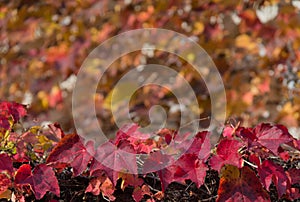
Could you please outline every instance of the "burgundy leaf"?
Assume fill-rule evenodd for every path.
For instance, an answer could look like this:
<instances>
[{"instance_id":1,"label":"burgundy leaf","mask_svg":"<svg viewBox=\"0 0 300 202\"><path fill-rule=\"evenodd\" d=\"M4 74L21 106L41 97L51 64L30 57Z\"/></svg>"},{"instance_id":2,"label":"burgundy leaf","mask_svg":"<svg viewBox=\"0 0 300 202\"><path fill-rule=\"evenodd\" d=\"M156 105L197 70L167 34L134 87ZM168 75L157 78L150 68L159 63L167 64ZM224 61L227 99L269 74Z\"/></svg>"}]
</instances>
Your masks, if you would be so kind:
<instances>
[{"instance_id":1,"label":"burgundy leaf","mask_svg":"<svg viewBox=\"0 0 300 202\"><path fill-rule=\"evenodd\" d=\"M0 195L6 191L7 191L7 190L11 185L12 184L10 178L8 177L9 176L3 173L0 173Z\"/></svg>"},{"instance_id":2,"label":"burgundy leaf","mask_svg":"<svg viewBox=\"0 0 300 202\"><path fill-rule=\"evenodd\" d=\"M20 104L13 102L8 102L2 101L4 102L0 102L0 115L7 117L12 116L14 121L14 122L18 122L20 118L24 117L27 114L26 107L25 105Z\"/></svg>"},{"instance_id":3,"label":"burgundy leaf","mask_svg":"<svg viewBox=\"0 0 300 202\"><path fill-rule=\"evenodd\" d=\"M184 154L180 159L170 166L159 171L158 171L161 181L162 185L162 189L165 190L170 183L175 181L185 183L185 180L191 180L196 183L197 187L199 187L204 183L204 179L206 175L207 167L201 160L199 160L197 156L192 154Z\"/></svg>"},{"instance_id":4,"label":"burgundy leaf","mask_svg":"<svg viewBox=\"0 0 300 202\"><path fill-rule=\"evenodd\" d=\"M268 191L272 181L273 181L277 189L279 197L286 193L287 189L289 189L289 180L282 166L277 165L271 161L269 160L265 160L258 168L258 173L260 177L263 184Z\"/></svg>"},{"instance_id":5,"label":"burgundy leaf","mask_svg":"<svg viewBox=\"0 0 300 202\"><path fill-rule=\"evenodd\" d=\"M240 169L236 167L231 165L226 165L228 166L223 167L221 174L222 174L219 185L217 202L266 202L270 201L269 196L262 186L259 180L254 172L248 167L244 167Z\"/></svg>"},{"instance_id":6,"label":"burgundy leaf","mask_svg":"<svg viewBox=\"0 0 300 202\"><path fill-rule=\"evenodd\" d=\"M278 154L278 148L279 148L281 144L286 143L293 140L293 137L291 136L286 128L280 125L271 126L273 125L263 123L255 127L253 131L257 138L257 142L274 153L274 154Z\"/></svg>"},{"instance_id":7,"label":"burgundy leaf","mask_svg":"<svg viewBox=\"0 0 300 202\"><path fill-rule=\"evenodd\" d=\"M2 153L1 155L0 153L0 172L4 171L8 171L10 175L11 174L13 173L13 163L11 159L6 153Z\"/></svg>"},{"instance_id":8,"label":"burgundy leaf","mask_svg":"<svg viewBox=\"0 0 300 202\"><path fill-rule=\"evenodd\" d=\"M72 135L67 135L63 138L61 140L53 149L49 156L48 155L47 162L48 164L58 168L64 168L66 164L72 166L74 171L74 175L76 176L83 172L86 168L92 157L93 153L90 153L90 151L93 151L94 147L92 142L88 142L85 147L77 134L70 134Z\"/></svg>"},{"instance_id":9,"label":"burgundy leaf","mask_svg":"<svg viewBox=\"0 0 300 202\"><path fill-rule=\"evenodd\" d=\"M15 183L18 185L25 185L29 184L36 197L38 200L42 198L49 191L59 197L60 195L60 190L57 179L56 180L55 174L51 167L46 166L48 165L43 164L37 165L34 169L33 173L31 172L31 168L29 164L24 164L18 169L16 174L15 177Z\"/></svg>"}]
</instances>

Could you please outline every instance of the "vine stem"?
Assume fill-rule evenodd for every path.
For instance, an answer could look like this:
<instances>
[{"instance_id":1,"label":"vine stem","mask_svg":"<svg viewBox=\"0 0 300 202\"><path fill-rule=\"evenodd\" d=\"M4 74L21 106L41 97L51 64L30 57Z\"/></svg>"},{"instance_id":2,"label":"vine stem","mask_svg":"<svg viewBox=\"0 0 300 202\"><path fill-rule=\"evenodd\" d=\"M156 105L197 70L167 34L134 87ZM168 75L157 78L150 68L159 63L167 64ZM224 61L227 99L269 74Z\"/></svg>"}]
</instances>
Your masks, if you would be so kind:
<instances>
[{"instance_id":1,"label":"vine stem","mask_svg":"<svg viewBox=\"0 0 300 202\"><path fill-rule=\"evenodd\" d=\"M257 169L258 167L258 166L244 159L243 159L245 163L246 163L251 166Z\"/></svg>"}]
</instances>

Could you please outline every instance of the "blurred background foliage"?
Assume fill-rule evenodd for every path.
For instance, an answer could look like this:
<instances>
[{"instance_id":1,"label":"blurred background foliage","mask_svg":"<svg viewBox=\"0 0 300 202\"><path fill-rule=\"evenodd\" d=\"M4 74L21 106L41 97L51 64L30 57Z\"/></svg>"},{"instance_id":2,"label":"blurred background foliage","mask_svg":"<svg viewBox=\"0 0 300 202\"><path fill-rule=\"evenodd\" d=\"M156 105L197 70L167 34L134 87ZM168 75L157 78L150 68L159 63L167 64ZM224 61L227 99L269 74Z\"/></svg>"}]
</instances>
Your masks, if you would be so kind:
<instances>
[{"instance_id":1,"label":"blurred background foliage","mask_svg":"<svg viewBox=\"0 0 300 202\"><path fill-rule=\"evenodd\" d=\"M262 121L281 123L289 127L292 133L299 134L300 110L300 1L292 0L241 0L237 1L227 0L172 0L168 1L132 0L117 1L105 0L75 0L71 1L53 0L36 1L32 0L0 0L0 99L14 101L30 105L30 112L37 122L49 121L61 123L65 130L73 130L71 107L71 95L76 76L82 63L89 53L102 42L119 33L138 28L161 28L173 30L190 37L203 47L211 57L222 75L227 95L227 118L234 123L240 121L247 127ZM159 52L150 53L141 51L126 55L117 60L106 76L106 82L100 82L96 98L99 119L106 131L113 129L113 120L107 103L114 84L126 70L150 62L173 67L188 79L196 92L200 103L201 117L207 117L210 112L209 96L201 78L193 73L187 62L167 53ZM135 94L131 101L131 111L135 111L136 116L144 116L153 103L171 103L169 94L166 90L155 87L146 87ZM172 106L166 104L171 112Z\"/></svg>"}]
</instances>

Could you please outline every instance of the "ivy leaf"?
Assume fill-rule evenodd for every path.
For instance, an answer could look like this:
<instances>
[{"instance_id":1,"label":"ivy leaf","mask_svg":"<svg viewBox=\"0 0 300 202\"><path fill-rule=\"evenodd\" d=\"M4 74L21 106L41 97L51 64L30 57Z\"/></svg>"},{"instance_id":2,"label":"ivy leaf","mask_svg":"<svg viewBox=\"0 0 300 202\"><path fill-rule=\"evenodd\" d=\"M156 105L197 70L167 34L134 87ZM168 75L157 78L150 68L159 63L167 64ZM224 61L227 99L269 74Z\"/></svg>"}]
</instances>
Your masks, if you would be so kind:
<instances>
[{"instance_id":1,"label":"ivy leaf","mask_svg":"<svg viewBox=\"0 0 300 202\"><path fill-rule=\"evenodd\" d=\"M18 185L30 185L33 192L34 192L36 199L40 199L49 191L59 197L60 195L60 190L57 179L56 180L55 174L51 167L46 166L48 165L43 164L37 165L34 169L33 173L31 172L31 168L29 164L24 164L18 169L16 174L15 177L15 183Z\"/></svg>"},{"instance_id":2,"label":"ivy leaf","mask_svg":"<svg viewBox=\"0 0 300 202\"><path fill-rule=\"evenodd\" d=\"M114 186L110 179L107 176L103 175L92 179L91 180L88 186L85 191L86 193L89 192L93 194L94 195L98 195L101 193L105 196L109 198L109 200L114 201L115 199L114 195L113 197L114 190Z\"/></svg>"},{"instance_id":3,"label":"ivy leaf","mask_svg":"<svg viewBox=\"0 0 300 202\"><path fill-rule=\"evenodd\" d=\"M277 125L273 126L269 124L263 123L255 127L253 131L257 138L257 142L274 153L274 154L278 154L278 148L279 148L281 144L289 142L293 140L293 138L285 127L281 125Z\"/></svg>"},{"instance_id":4,"label":"ivy leaf","mask_svg":"<svg viewBox=\"0 0 300 202\"><path fill-rule=\"evenodd\" d=\"M299 183L300 185L300 169L292 168L288 170L287 173L290 179L291 183L291 184L295 184Z\"/></svg>"},{"instance_id":5,"label":"ivy leaf","mask_svg":"<svg viewBox=\"0 0 300 202\"><path fill-rule=\"evenodd\" d=\"M7 175L4 173L0 173L0 196L8 190L8 189L11 185L11 180L8 175Z\"/></svg>"},{"instance_id":6,"label":"ivy leaf","mask_svg":"<svg viewBox=\"0 0 300 202\"><path fill-rule=\"evenodd\" d=\"M11 159L6 153L2 153L1 155L0 153L0 172L4 171L8 171L10 175L11 174L13 173L13 163Z\"/></svg>"},{"instance_id":7,"label":"ivy leaf","mask_svg":"<svg viewBox=\"0 0 300 202\"><path fill-rule=\"evenodd\" d=\"M46 134L45 134L49 139L57 142L62 139L65 135L62 129L61 130L61 126L57 123L53 123L55 124L50 124L48 125L49 131L48 130Z\"/></svg>"},{"instance_id":8,"label":"ivy leaf","mask_svg":"<svg viewBox=\"0 0 300 202\"><path fill-rule=\"evenodd\" d=\"M139 131L139 126L136 124L126 124L117 132L116 137L112 142L114 145L118 147L131 145L136 153L142 153L146 154L150 153L155 146L156 146L154 140L150 138L150 134L145 134Z\"/></svg>"},{"instance_id":9,"label":"ivy leaf","mask_svg":"<svg viewBox=\"0 0 300 202\"><path fill-rule=\"evenodd\" d=\"M57 168L63 168L67 165L69 165L74 168L73 169L74 175L76 176L80 174L86 169L88 164L92 158L93 152L94 147L92 142L88 142L85 147L77 134L71 134L63 137L59 143L54 147L52 151L48 157L46 163ZM91 153L89 152L92 151Z\"/></svg>"},{"instance_id":10,"label":"ivy leaf","mask_svg":"<svg viewBox=\"0 0 300 202\"><path fill-rule=\"evenodd\" d=\"M95 159L105 166L115 171L127 172L132 173L137 173L137 165L136 161L135 152L132 147L124 145L120 148L119 148L110 142L106 142L98 147L95 154Z\"/></svg>"},{"instance_id":11,"label":"ivy leaf","mask_svg":"<svg viewBox=\"0 0 300 202\"><path fill-rule=\"evenodd\" d=\"M289 189L290 182L282 166L277 165L271 161L269 160L265 160L258 168L258 173L260 177L263 184L268 191L272 181L273 181L277 189L279 197L286 193L287 189Z\"/></svg>"},{"instance_id":12,"label":"ivy leaf","mask_svg":"<svg viewBox=\"0 0 300 202\"><path fill-rule=\"evenodd\" d=\"M141 186L144 182L144 180L137 175L136 175L129 173L119 173L119 178L122 178L121 188L124 192L125 187L130 186L137 187Z\"/></svg>"},{"instance_id":13,"label":"ivy leaf","mask_svg":"<svg viewBox=\"0 0 300 202\"><path fill-rule=\"evenodd\" d=\"M139 187L141 186L135 187L135 188L133 192L132 197L133 197L135 201L141 201L143 199L144 195L148 195L151 196L152 194L149 187L150 186L144 185L143 186Z\"/></svg>"},{"instance_id":14,"label":"ivy leaf","mask_svg":"<svg viewBox=\"0 0 300 202\"><path fill-rule=\"evenodd\" d=\"M8 102L2 101L4 102L0 102L0 109L1 113L0 114L7 117L7 118L12 115L14 122L18 122L20 119L20 118L24 117L27 113L26 109L25 107L27 106L18 103L12 102Z\"/></svg>"},{"instance_id":15,"label":"ivy leaf","mask_svg":"<svg viewBox=\"0 0 300 202\"><path fill-rule=\"evenodd\" d=\"M235 166L227 165L222 168L221 174L220 185L219 185L217 202L237 201L252 202L270 201L269 196L262 186L259 180L254 172L248 167L244 167L240 169Z\"/></svg>"},{"instance_id":16,"label":"ivy leaf","mask_svg":"<svg viewBox=\"0 0 300 202\"><path fill-rule=\"evenodd\" d=\"M206 171L208 170L207 166L202 161L198 159L197 155L189 154L184 154L181 158L172 165L159 171L158 171L161 181L162 185L162 189L165 190L170 183L175 181L185 183L185 180L190 180L196 183L197 187L199 187L204 183L204 179L206 175Z\"/></svg>"},{"instance_id":17,"label":"ivy leaf","mask_svg":"<svg viewBox=\"0 0 300 202\"><path fill-rule=\"evenodd\" d=\"M209 137L210 133L206 131L202 132L199 132L193 139L193 141L190 147L186 153L188 153L198 155L199 159L206 161L208 158L210 154L211 149L211 145Z\"/></svg>"},{"instance_id":18,"label":"ivy leaf","mask_svg":"<svg viewBox=\"0 0 300 202\"><path fill-rule=\"evenodd\" d=\"M243 161L239 153L239 149L243 146L243 144L237 140L231 139L223 139L219 144L217 147L216 155L211 158L209 162L209 163L213 169L218 171L219 172L223 165L228 164L236 166L239 168L241 168Z\"/></svg>"},{"instance_id":19,"label":"ivy leaf","mask_svg":"<svg viewBox=\"0 0 300 202\"><path fill-rule=\"evenodd\" d=\"M4 116L0 114L0 128L4 128L2 129L8 130L10 128L10 124L9 121L6 116Z\"/></svg>"}]
</instances>

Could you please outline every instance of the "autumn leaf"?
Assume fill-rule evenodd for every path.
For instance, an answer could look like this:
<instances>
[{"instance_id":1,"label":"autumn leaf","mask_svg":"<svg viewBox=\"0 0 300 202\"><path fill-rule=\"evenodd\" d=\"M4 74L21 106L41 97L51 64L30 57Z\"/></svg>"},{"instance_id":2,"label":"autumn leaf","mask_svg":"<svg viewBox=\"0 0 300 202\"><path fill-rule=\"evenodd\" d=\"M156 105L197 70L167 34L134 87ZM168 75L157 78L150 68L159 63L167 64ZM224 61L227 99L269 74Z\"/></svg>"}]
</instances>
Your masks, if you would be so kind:
<instances>
[{"instance_id":1,"label":"autumn leaf","mask_svg":"<svg viewBox=\"0 0 300 202\"><path fill-rule=\"evenodd\" d=\"M193 138L192 142L193 141L189 148L185 153L188 153L198 155L198 158L204 161L206 161L208 158L210 154L211 150L211 145L209 137L210 137L210 133L206 131L202 131L204 132L200 132Z\"/></svg>"},{"instance_id":2,"label":"autumn leaf","mask_svg":"<svg viewBox=\"0 0 300 202\"><path fill-rule=\"evenodd\" d=\"M0 173L0 196L7 191L9 187L11 187L12 182L11 181L11 180L8 175L4 173Z\"/></svg>"},{"instance_id":3,"label":"autumn leaf","mask_svg":"<svg viewBox=\"0 0 300 202\"><path fill-rule=\"evenodd\" d=\"M223 165L225 165L228 164L236 166L239 168L241 168L243 163L243 161L239 153L239 150L243 145L240 141L232 139L224 139L217 145L216 155L213 156L209 161L209 163L213 169L218 171L219 173Z\"/></svg>"},{"instance_id":4,"label":"autumn leaf","mask_svg":"<svg viewBox=\"0 0 300 202\"><path fill-rule=\"evenodd\" d=\"M299 183L300 185L300 169L292 168L287 171L287 172L289 179L290 177L291 184L295 184Z\"/></svg>"},{"instance_id":5,"label":"autumn leaf","mask_svg":"<svg viewBox=\"0 0 300 202\"><path fill-rule=\"evenodd\" d=\"M24 117L27 113L26 106L18 103L12 102L7 102L3 101L1 102L0 103L0 115L5 116L7 118L9 118L9 116L12 116L14 121L14 122L18 122L20 119L20 118Z\"/></svg>"},{"instance_id":6,"label":"autumn leaf","mask_svg":"<svg viewBox=\"0 0 300 202\"><path fill-rule=\"evenodd\" d=\"M144 182L144 180L137 175L129 173L119 173L119 176L118 177L122 179L121 186L121 188L124 192L125 187L130 186L136 187L141 186Z\"/></svg>"},{"instance_id":7,"label":"autumn leaf","mask_svg":"<svg viewBox=\"0 0 300 202\"><path fill-rule=\"evenodd\" d=\"M18 185L30 185L33 192L34 192L36 199L40 199L49 191L59 197L60 195L60 189L54 172L51 167L48 166L44 164L40 164L35 167L33 172L31 172L31 168L29 164L24 164L18 169L16 174L15 177L15 183Z\"/></svg>"},{"instance_id":8,"label":"autumn leaf","mask_svg":"<svg viewBox=\"0 0 300 202\"><path fill-rule=\"evenodd\" d=\"M260 177L263 184L268 191L272 181L275 185L277 189L279 197L286 193L287 189L289 189L289 180L282 166L277 165L271 161L269 160L265 160L258 168L258 173Z\"/></svg>"},{"instance_id":9,"label":"autumn leaf","mask_svg":"<svg viewBox=\"0 0 300 202\"><path fill-rule=\"evenodd\" d=\"M101 176L91 179L88 186L85 191L86 193L89 192L93 194L94 195L98 195L101 193L106 197L110 198L108 199L114 202L115 198L113 195L114 191L114 186L110 179L106 176L104 175L102 176Z\"/></svg>"},{"instance_id":10,"label":"autumn leaf","mask_svg":"<svg viewBox=\"0 0 300 202\"><path fill-rule=\"evenodd\" d=\"M137 173L137 168L135 152L131 147L121 148L116 147L112 142L106 142L98 147L96 150L94 158L102 164L107 167L115 171L122 172Z\"/></svg>"},{"instance_id":11,"label":"autumn leaf","mask_svg":"<svg viewBox=\"0 0 300 202\"><path fill-rule=\"evenodd\" d=\"M154 172L158 170L160 170L166 167L166 163L168 165L174 164L175 160L174 156L167 154L163 153L162 150L159 150L149 154L145 160L144 158L144 163L142 167L143 171L143 173L149 173Z\"/></svg>"},{"instance_id":12,"label":"autumn leaf","mask_svg":"<svg viewBox=\"0 0 300 202\"><path fill-rule=\"evenodd\" d=\"M93 154L89 151L93 151L94 147L92 142L88 142L85 147L77 134L71 134L63 137L59 143L54 147L47 159L47 164L58 168L63 168L67 165L69 165L74 168L73 169L74 175L76 176L80 174L86 169L88 164L92 158Z\"/></svg>"},{"instance_id":13,"label":"autumn leaf","mask_svg":"<svg viewBox=\"0 0 300 202\"><path fill-rule=\"evenodd\" d=\"M269 196L262 186L259 180L254 172L248 167L244 167L240 169L235 166L227 165L222 168L221 174L220 185L219 185L217 202L230 202L228 201L237 202L243 201L246 202L253 202L270 201Z\"/></svg>"},{"instance_id":14,"label":"autumn leaf","mask_svg":"<svg viewBox=\"0 0 300 202\"><path fill-rule=\"evenodd\" d=\"M0 114L0 128L2 128L6 130L8 130L10 128L10 124L9 121L6 116Z\"/></svg>"},{"instance_id":15,"label":"autumn leaf","mask_svg":"<svg viewBox=\"0 0 300 202\"><path fill-rule=\"evenodd\" d=\"M13 172L13 163L10 157L5 153L1 153L0 156L0 174L2 171L6 171L10 174L14 173Z\"/></svg>"},{"instance_id":16,"label":"autumn leaf","mask_svg":"<svg viewBox=\"0 0 300 202\"><path fill-rule=\"evenodd\" d=\"M132 195L135 201L141 201L143 199L144 195L148 195L151 196L152 194L149 187L147 185L143 185L143 186L140 187L140 186L135 187L135 188Z\"/></svg>"},{"instance_id":17,"label":"autumn leaf","mask_svg":"<svg viewBox=\"0 0 300 202\"><path fill-rule=\"evenodd\" d=\"M198 159L197 155L189 154L184 154L180 159L170 166L159 171L158 172L162 185L162 189L165 190L170 183L175 181L185 183L185 180L190 180L196 183L197 187L199 187L204 183L204 179L206 175L206 170L207 172L208 168L202 161Z\"/></svg>"},{"instance_id":18,"label":"autumn leaf","mask_svg":"<svg viewBox=\"0 0 300 202\"><path fill-rule=\"evenodd\" d=\"M45 133L44 133L46 137L53 141L56 141L57 142L62 139L65 135L62 129L61 130L61 126L57 123L52 123L54 124L49 124L48 127L48 131Z\"/></svg>"},{"instance_id":19,"label":"autumn leaf","mask_svg":"<svg viewBox=\"0 0 300 202\"><path fill-rule=\"evenodd\" d=\"M281 144L289 142L293 140L293 138L285 127L281 125L277 125L273 126L269 124L268 124L263 123L258 125L253 129L253 133L256 135L258 143L271 151L275 154L278 154L278 148L279 148Z\"/></svg>"}]
</instances>

